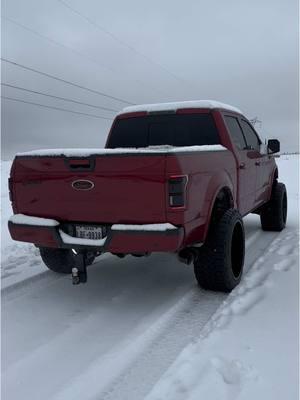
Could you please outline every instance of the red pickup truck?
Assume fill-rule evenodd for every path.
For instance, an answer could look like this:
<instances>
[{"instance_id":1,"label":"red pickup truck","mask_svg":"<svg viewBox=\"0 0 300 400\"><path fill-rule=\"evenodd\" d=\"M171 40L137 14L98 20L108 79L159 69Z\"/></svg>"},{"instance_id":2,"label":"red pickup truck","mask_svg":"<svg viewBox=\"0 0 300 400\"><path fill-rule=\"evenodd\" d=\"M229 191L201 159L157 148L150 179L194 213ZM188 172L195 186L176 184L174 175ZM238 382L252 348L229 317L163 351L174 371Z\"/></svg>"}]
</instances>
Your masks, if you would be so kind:
<instances>
[{"instance_id":1,"label":"red pickup truck","mask_svg":"<svg viewBox=\"0 0 300 400\"><path fill-rule=\"evenodd\" d=\"M240 281L244 263L245 241L242 217L251 212L260 214L262 230L281 230L285 227L287 212L287 196L285 186L278 182L278 170L272 154L279 151L280 143L274 139L263 145L256 131L241 111L231 106L212 101L196 101L192 102L169 103L128 107L115 118L104 149L65 149L43 150L17 154L13 163L9 180L10 197L14 214L9 221L9 230L13 239L33 243L38 247L42 258L47 267L56 272L73 274L73 283L86 282L86 266L92 263L95 257L106 251L123 258L127 254L138 256L147 255L153 252L168 252L177 253L180 260L194 265L196 279L203 288L224 291L231 291Z\"/></svg>"}]
</instances>

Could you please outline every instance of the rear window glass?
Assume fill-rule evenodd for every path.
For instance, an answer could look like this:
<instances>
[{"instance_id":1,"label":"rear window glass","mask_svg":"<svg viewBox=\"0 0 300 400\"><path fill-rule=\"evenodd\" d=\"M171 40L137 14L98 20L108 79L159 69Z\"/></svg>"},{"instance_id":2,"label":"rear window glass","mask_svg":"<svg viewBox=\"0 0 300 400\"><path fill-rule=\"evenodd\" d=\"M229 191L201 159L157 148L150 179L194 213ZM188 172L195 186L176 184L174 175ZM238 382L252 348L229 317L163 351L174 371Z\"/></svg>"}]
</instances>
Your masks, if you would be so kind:
<instances>
[{"instance_id":1,"label":"rear window glass","mask_svg":"<svg viewBox=\"0 0 300 400\"><path fill-rule=\"evenodd\" d=\"M220 143L217 129L211 114L166 114L162 115L150 115L116 120L106 147L110 148L125 147L134 148L163 145L180 146L207 145L219 144Z\"/></svg>"}]
</instances>

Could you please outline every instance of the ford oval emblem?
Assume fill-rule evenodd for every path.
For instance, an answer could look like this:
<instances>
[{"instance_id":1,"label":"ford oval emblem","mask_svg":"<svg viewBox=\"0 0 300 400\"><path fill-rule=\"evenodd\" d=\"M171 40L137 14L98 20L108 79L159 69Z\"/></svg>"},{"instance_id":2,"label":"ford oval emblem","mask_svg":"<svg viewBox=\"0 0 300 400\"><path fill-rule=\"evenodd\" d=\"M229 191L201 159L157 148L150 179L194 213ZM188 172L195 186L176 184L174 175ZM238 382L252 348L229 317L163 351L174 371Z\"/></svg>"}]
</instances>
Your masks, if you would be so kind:
<instances>
[{"instance_id":1,"label":"ford oval emblem","mask_svg":"<svg viewBox=\"0 0 300 400\"><path fill-rule=\"evenodd\" d=\"M76 190L89 190L93 189L95 185L94 184L92 181L86 180L77 180L72 182L72 187Z\"/></svg>"}]
</instances>

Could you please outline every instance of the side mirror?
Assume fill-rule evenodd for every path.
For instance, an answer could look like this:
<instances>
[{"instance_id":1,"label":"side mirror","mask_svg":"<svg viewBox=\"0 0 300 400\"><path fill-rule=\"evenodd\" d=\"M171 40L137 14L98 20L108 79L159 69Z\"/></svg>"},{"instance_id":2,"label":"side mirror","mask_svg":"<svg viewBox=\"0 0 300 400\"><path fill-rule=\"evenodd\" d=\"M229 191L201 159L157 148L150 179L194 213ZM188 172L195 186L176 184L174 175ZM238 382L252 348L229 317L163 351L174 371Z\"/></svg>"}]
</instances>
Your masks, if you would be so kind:
<instances>
[{"instance_id":1,"label":"side mirror","mask_svg":"<svg viewBox=\"0 0 300 400\"><path fill-rule=\"evenodd\" d=\"M268 149L268 153L271 154L278 153L280 150L280 144L279 140L275 139L269 139L267 145Z\"/></svg>"}]
</instances>

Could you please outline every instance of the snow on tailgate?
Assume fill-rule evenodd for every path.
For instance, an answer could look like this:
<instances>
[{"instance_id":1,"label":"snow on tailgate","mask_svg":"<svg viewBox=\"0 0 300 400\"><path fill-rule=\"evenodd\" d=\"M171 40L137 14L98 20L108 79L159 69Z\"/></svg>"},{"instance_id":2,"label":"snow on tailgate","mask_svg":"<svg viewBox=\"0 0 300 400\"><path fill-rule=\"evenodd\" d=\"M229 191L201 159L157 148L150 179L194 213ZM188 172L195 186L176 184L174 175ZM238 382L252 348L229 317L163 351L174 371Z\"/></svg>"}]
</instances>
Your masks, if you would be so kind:
<instances>
[{"instance_id":1,"label":"snow on tailgate","mask_svg":"<svg viewBox=\"0 0 300 400\"><path fill-rule=\"evenodd\" d=\"M220 145L211 145L193 146L177 147L165 145L166 146L151 146L144 148L121 148L109 149L103 148L69 149L43 149L26 152L17 153L16 156L55 156L78 157L86 157L94 155L107 155L130 154L142 154L149 153L153 154L158 153L169 154L167 153L188 152L201 152L199 151L207 152L222 151L227 150L224 146Z\"/></svg>"}]
</instances>

